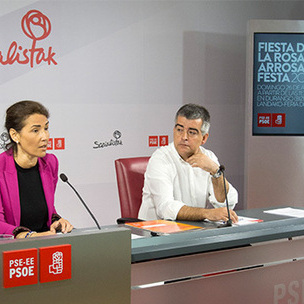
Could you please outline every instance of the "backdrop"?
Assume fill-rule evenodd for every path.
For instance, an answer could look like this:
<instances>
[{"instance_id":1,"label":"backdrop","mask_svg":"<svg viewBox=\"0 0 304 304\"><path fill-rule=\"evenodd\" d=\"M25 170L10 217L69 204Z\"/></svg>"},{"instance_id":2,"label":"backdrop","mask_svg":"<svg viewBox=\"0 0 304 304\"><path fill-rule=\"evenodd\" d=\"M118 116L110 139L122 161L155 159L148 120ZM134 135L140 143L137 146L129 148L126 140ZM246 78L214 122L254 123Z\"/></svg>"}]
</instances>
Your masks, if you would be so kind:
<instances>
[{"instance_id":1,"label":"backdrop","mask_svg":"<svg viewBox=\"0 0 304 304\"><path fill-rule=\"evenodd\" d=\"M208 108L211 114L211 132L206 147L214 151L225 166L229 180L239 190L240 198L239 208L244 207L244 154L246 35L246 26L249 19L268 18L300 19L303 15L303 5L296 1L103 1L74 0L60 1L23 1L1 0L0 5L0 101L1 105L0 116L4 122L5 109L14 102L25 99L39 100L50 109L50 123L51 141L48 149L60 159L60 172L64 172L83 197L102 225L114 223L120 212L114 165L114 160L123 157L151 155L157 147L171 141L175 112L183 103L190 102L200 103ZM94 225L75 195L68 186L59 181L56 196L58 212L78 227ZM1 147L6 143L7 139L2 128Z\"/></svg>"}]
</instances>

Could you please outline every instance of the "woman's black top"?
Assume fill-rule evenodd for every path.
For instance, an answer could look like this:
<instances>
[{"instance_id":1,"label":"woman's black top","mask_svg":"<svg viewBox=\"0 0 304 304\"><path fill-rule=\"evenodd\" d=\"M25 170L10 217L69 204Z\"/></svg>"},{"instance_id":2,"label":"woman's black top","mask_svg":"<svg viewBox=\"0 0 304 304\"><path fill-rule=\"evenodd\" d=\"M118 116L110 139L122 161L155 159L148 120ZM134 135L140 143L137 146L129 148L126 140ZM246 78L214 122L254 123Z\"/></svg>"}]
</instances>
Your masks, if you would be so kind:
<instances>
[{"instance_id":1,"label":"woman's black top","mask_svg":"<svg viewBox=\"0 0 304 304\"><path fill-rule=\"evenodd\" d=\"M20 203L21 211L21 219L20 226L26 227L33 231L40 232L49 230L47 226L48 214L48 210L44 193L41 179L39 171L38 162L35 166L31 168L25 169L21 167L15 162L16 167L17 171L19 190Z\"/></svg>"}]
</instances>

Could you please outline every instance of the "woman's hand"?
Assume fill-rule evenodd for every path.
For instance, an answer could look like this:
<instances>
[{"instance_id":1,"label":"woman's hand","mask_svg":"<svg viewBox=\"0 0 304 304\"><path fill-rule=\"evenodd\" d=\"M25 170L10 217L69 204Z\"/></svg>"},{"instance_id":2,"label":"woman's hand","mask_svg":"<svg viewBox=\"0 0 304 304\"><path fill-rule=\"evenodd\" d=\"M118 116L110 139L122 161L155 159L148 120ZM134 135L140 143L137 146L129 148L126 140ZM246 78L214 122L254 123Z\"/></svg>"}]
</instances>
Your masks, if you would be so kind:
<instances>
[{"instance_id":1,"label":"woman's hand","mask_svg":"<svg viewBox=\"0 0 304 304\"><path fill-rule=\"evenodd\" d=\"M55 232L60 231L65 234L66 233L71 232L71 231L74 227L69 223L70 222L64 219L65 218L60 218L60 219L52 223L52 225L50 227L50 232L57 233Z\"/></svg>"}]
</instances>

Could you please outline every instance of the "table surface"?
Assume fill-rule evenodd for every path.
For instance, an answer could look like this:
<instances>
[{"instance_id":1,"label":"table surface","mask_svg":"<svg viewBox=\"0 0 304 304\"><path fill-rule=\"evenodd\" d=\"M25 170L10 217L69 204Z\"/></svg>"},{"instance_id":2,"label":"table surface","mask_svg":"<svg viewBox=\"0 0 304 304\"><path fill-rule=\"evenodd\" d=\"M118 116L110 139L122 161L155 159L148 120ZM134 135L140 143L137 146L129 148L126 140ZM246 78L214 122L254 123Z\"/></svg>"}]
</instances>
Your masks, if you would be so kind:
<instances>
[{"instance_id":1,"label":"table surface","mask_svg":"<svg viewBox=\"0 0 304 304\"><path fill-rule=\"evenodd\" d=\"M237 215L246 217L257 218L263 220L262 222L241 226L226 227L218 228L216 224L202 221L200 222L182 222L205 228L201 230L194 230L167 235L151 236L149 232L145 232L132 228L132 233L145 235L145 238L132 239L132 263L141 262L178 256L206 252L244 246L256 243L294 237L304 235L304 218L297 218L264 213L265 210L275 209L283 207L271 207L273 208L253 209L237 211ZM292 208L304 209L299 207Z\"/></svg>"}]
</instances>

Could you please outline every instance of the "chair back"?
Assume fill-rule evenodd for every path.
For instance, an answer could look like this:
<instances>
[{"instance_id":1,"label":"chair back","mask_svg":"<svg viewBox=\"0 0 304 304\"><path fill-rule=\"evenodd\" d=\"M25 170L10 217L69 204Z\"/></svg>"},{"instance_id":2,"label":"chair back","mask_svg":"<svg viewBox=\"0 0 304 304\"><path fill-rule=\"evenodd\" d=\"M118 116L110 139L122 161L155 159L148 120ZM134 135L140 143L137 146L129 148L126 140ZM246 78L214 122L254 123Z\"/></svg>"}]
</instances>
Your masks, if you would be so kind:
<instances>
[{"instance_id":1,"label":"chair back","mask_svg":"<svg viewBox=\"0 0 304 304\"><path fill-rule=\"evenodd\" d=\"M122 218L137 218L139 210L141 205L142 199L142 190L144 183L144 175L150 157L136 157L132 158L124 158L115 160L115 165L117 181L120 202L121 214Z\"/></svg>"}]
</instances>

